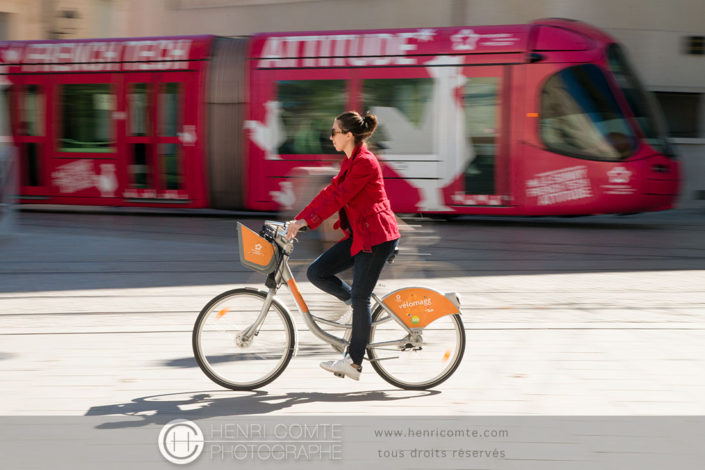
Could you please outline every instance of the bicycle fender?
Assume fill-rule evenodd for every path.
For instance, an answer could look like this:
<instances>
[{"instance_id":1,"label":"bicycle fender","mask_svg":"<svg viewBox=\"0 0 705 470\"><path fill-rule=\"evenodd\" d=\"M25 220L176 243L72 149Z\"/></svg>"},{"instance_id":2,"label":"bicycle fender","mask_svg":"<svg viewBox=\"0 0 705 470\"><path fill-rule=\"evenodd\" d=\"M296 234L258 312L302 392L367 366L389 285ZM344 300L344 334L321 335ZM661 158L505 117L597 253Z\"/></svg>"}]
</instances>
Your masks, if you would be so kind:
<instances>
[{"instance_id":1,"label":"bicycle fender","mask_svg":"<svg viewBox=\"0 0 705 470\"><path fill-rule=\"evenodd\" d=\"M456 294L445 294L430 288L422 287L406 287L394 291L386 295L381 301L392 311L410 328L423 328L442 316L454 314L460 314L459 304L450 299L458 299Z\"/></svg>"}]
</instances>

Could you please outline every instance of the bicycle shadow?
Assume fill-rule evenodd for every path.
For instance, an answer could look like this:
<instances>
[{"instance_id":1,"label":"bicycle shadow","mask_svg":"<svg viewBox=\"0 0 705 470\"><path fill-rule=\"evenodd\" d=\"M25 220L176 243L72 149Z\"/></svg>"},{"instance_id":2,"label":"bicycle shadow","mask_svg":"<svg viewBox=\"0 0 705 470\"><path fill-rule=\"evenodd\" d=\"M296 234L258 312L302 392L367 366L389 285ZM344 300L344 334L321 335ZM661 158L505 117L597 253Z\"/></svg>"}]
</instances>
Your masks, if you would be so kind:
<instances>
[{"instance_id":1,"label":"bicycle shadow","mask_svg":"<svg viewBox=\"0 0 705 470\"><path fill-rule=\"evenodd\" d=\"M233 392L223 390L155 395L137 398L128 403L91 407L84 416L113 416L132 417L139 418L132 421L119 421L105 422L95 427L99 429L113 429L143 427L152 424L163 425L176 418L194 420L220 417L253 415L264 415L296 406L324 402L346 403L361 402L388 402L433 396L442 392L435 390L412 391L394 389L335 393L313 392L295 392L280 394L264 391L242 392ZM233 393L245 394L231 397ZM218 397L219 393L227 396Z\"/></svg>"}]
</instances>

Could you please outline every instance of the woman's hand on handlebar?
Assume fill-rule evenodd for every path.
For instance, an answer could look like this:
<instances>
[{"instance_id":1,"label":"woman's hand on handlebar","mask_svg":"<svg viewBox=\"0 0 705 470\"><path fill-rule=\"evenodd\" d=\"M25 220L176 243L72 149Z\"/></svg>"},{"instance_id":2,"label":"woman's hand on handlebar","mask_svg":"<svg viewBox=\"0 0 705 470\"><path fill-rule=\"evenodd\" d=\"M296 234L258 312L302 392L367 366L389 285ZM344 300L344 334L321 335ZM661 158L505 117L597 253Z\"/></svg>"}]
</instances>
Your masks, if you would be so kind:
<instances>
[{"instance_id":1,"label":"woman's hand on handlebar","mask_svg":"<svg viewBox=\"0 0 705 470\"><path fill-rule=\"evenodd\" d=\"M307 227L307 222L303 218L299 220L293 220L288 222L287 231L286 235L287 239L292 239L296 236L299 231Z\"/></svg>"}]
</instances>

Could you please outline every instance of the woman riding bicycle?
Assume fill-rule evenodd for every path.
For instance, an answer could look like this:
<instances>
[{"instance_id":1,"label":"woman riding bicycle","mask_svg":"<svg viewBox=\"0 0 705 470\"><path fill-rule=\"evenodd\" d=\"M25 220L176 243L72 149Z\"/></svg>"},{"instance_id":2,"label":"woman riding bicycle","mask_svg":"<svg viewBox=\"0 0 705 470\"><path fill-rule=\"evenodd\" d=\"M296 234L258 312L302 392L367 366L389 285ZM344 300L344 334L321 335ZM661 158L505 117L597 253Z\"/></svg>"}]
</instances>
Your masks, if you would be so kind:
<instances>
[{"instance_id":1,"label":"woman riding bicycle","mask_svg":"<svg viewBox=\"0 0 705 470\"><path fill-rule=\"evenodd\" d=\"M352 306L352 333L349 346L342 360L321 362L322 369L358 380L362 369L361 364L369 339L371 324L370 299L385 262L396 248L400 235L395 217L386 194L381 168L377 159L367 148L365 142L374 132L377 126L377 118L368 111L363 118L358 112L349 111L339 115L334 121L330 138L336 150L344 152L346 156L337 175L295 218L288 226L287 237L292 239L303 226L314 229L337 211L339 216L338 226L345 232L346 236L316 259L307 270L307 277L315 286ZM353 282L350 286L335 275L353 267Z\"/></svg>"}]
</instances>

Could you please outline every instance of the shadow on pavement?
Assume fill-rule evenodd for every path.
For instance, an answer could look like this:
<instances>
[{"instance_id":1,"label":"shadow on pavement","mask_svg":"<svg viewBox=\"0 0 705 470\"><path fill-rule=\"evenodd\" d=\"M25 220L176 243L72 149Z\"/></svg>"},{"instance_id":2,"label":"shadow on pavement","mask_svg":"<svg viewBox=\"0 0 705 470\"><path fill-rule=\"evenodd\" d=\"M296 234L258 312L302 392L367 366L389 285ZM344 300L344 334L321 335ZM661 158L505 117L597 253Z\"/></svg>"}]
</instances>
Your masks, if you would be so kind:
<instances>
[{"instance_id":1,"label":"shadow on pavement","mask_svg":"<svg viewBox=\"0 0 705 470\"><path fill-rule=\"evenodd\" d=\"M336 350L327 344L321 344L311 345L299 344L297 350L296 357L317 358L328 358L333 354L337 354ZM169 367L181 369L197 368L199 366L193 356L173 359L156 364L161 367ZM230 356L225 354L221 357L209 357L210 363L215 363L230 360ZM0 360L3 359L3 353L0 353ZM241 355L240 358L245 357Z\"/></svg>"},{"instance_id":2,"label":"shadow on pavement","mask_svg":"<svg viewBox=\"0 0 705 470\"><path fill-rule=\"evenodd\" d=\"M135 417L133 421L118 420L105 422L97 426L97 429L111 429L140 427L152 424L163 425L176 418L195 421L208 418L247 415L264 415L296 406L326 402L342 403L365 402L383 403L434 396L442 392L436 390L412 391L393 389L356 392L334 393L312 392L294 392L282 394L271 394L265 391L235 392L221 390L213 391L201 391L149 396L137 398L128 403L92 407L85 415L92 416Z\"/></svg>"}]
</instances>

